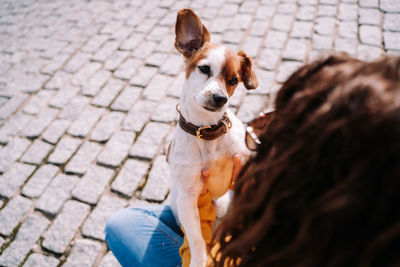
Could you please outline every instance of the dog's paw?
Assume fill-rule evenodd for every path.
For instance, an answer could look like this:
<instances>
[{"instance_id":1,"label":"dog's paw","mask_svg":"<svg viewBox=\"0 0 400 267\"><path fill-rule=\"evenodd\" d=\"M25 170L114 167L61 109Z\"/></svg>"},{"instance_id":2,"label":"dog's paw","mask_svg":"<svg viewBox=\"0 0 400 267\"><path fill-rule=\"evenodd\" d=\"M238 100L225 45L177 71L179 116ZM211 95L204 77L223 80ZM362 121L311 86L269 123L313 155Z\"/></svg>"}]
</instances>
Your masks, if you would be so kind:
<instances>
[{"instance_id":1,"label":"dog's paw","mask_svg":"<svg viewBox=\"0 0 400 267\"><path fill-rule=\"evenodd\" d=\"M207 255L203 255L202 259L193 259L192 257L189 267L205 267L206 265L207 259Z\"/></svg>"},{"instance_id":2,"label":"dog's paw","mask_svg":"<svg viewBox=\"0 0 400 267\"><path fill-rule=\"evenodd\" d=\"M215 201L214 203L216 215L217 219L220 219L224 217L227 213L233 196L233 191L229 190L227 190L229 191Z\"/></svg>"}]
</instances>

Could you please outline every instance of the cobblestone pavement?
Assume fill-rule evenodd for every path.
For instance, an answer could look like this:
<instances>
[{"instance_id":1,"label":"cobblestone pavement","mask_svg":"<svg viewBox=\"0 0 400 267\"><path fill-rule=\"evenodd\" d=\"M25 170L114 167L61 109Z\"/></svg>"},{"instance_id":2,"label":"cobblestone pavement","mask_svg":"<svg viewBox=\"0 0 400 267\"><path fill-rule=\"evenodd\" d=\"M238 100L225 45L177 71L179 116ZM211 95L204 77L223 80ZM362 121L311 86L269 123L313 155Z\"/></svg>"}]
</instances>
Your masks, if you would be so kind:
<instances>
[{"instance_id":1,"label":"cobblestone pavement","mask_svg":"<svg viewBox=\"0 0 400 267\"><path fill-rule=\"evenodd\" d=\"M173 28L178 8L191 7L199 14L212 35L212 41L224 43L235 50L242 49L255 59L261 87L250 93L239 87L232 100L231 107L243 121L248 121L264 106L271 105L274 94L286 77L303 62L307 62L321 52L332 50L345 51L362 59L372 59L384 54L400 55L400 0L274 0L254 1L232 0L187 1L169 0L158 1L132 0L98 1L62 0L1 0L0 5L0 261L1 266L120 266L106 247L103 230L108 216L120 208L145 202L165 202L169 191L169 173L165 160L165 148L174 128L177 115L175 108L183 80L183 60L173 48Z\"/></svg>"}]
</instances>

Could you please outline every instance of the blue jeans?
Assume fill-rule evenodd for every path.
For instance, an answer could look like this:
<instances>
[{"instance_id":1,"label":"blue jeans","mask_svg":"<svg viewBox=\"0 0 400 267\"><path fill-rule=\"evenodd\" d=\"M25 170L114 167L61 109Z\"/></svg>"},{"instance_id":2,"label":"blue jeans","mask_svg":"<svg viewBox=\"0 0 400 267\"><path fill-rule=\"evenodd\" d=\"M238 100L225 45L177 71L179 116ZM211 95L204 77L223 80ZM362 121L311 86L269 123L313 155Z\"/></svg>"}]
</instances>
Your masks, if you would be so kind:
<instances>
[{"instance_id":1,"label":"blue jeans","mask_svg":"<svg viewBox=\"0 0 400 267\"><path fill-rule=\"evenodd\" d=\"M157 205L149 205L147 206L126 208L116 212L108 219L105 231L106 233L106 240L109 247L122 266L139 267L150 267L159 266L164 267L181 266L181 258L178 250L183 243L183 234L169 206Z\"/></svg>"}]
</instances>

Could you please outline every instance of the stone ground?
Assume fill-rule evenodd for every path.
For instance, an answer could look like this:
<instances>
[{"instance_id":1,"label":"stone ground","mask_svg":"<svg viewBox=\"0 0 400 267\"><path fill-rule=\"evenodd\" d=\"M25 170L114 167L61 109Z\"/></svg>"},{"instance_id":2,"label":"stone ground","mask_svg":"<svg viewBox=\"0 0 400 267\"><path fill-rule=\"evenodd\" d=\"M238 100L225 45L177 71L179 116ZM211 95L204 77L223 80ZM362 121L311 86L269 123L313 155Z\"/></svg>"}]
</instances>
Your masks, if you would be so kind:
<instances>
[{"instance_id":1,"label":"stone ground","mask_svg":"<svg viewBox=\"0 0 400 267\"><path fill-rule=\"evenodd\" d=\"M357 57L369 60L384 54L400 55L400 0L275 0L253 1L231 0L187 1L171 0L156 1L134 0L102 1L20 0L1 0L0 5L0 261L0 266L120 266L106 246L103 230L108 216L118 209L147 202L161 203L167 200L169 189L168 169L165 160L165 147L171 137L177 116L175 109L183 79L183 60L173 48L173 28L178 8L191 7L200 15L211 33L213 42L222 42L233 49L243 49L255 60L261 87L249 93L239 87L232 100L231 107L243 121L248 121L263 107L271 104L277 89L293 70L322 52L333 50L345 51Z\"/></svg>"}]
</instances>

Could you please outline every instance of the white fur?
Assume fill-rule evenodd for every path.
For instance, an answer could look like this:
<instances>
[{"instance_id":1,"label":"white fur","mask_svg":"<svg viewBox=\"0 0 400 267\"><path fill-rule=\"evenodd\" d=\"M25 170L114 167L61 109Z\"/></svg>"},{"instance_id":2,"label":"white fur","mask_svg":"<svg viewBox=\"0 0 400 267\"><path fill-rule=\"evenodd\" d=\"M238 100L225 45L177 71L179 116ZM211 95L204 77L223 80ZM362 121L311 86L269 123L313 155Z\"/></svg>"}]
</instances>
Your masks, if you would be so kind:
<instances>
[{"instance_id":1,"label":"white fur","mask_svg":"<svg viewBox=\"0 0 400 267\"><path fill-rule=\"evenodd\" d=\"M196 68L184 83L179 106L182 114L185 119L195 125L202 126L217 124L226 111L228 116L232 123L232 127L229 132L212 141L204 141L183 131L178 125L176 129L169 155L169 162L172 180L171 185L171 207L176 217L185 230L191 253L190 267L205 266L207 255L206 245L202 237L197 202L198 197L203 185L201 179L201 170L206 168L210 169L209 189L214 189L212 197L216 199L226 193L230 184L233 163L232 156L237 153L241 154L243 160L251 154L245 144L245 130L243 125L235 115L227 109L229 101L219 111L213 112L203 109L211 95L217 93L228 97L225 87L217 79L225 59L225 48L221 46L210 51L208 55L200 61L198 65L210 65L212 74L210 78ZM225 213L230 199L225 196L221 202L225 206L217 208L218 213ZM226 165L221 167L221 162Z\"/></svg>"}]
</instances>

